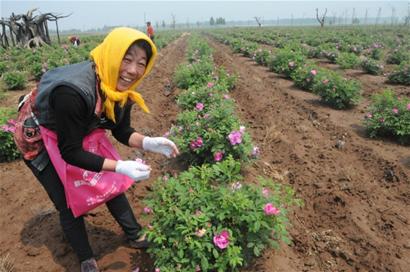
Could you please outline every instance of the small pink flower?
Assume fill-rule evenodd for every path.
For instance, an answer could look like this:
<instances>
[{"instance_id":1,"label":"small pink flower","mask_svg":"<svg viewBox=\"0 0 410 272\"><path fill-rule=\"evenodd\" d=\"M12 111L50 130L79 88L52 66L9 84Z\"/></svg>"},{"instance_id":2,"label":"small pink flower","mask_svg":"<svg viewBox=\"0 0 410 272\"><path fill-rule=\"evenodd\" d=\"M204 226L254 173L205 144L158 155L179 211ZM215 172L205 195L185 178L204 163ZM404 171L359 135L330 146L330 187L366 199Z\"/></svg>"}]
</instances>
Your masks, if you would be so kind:
<instances>
[{"instance_id":1,"label":"small pink flower","mask_svg":"<svg viewBox=\"0 0 410 272\"><path fill-rule=\"evenodd\" d=\"M214 161L218 161L217 162L222 160L223 156L223 152L221 151L217 151L214 155Z\"/></svg>"},{"instance_id":2,"label":"small pink flower","mask_svg":"<svg viewBox=\"0 0 410 272\"><path fill-rule=\"evenodd\" d=\"M385 119L384 118L380 118L379 121L380 123L384 123Z\"/></svg>"},{"instance_id":3,"label":"small pink flower","mask_svg":"<svg viewBox=\"0 0 410 272\"><path fill-rule=\"evenodd\" d=\"M222 97L227 100L231 98L230 97L228 94L226 94Z\"/></svg>"},{"instance_id":4,"label":"small pink flower","mask_svg":"<svg viewBox=\"0 0 410 272\"><path fill-rule=\"evenodd\" d=\"M203 115L204 120L205 119L207 119L211 116L207 113Z\"/></svg>"},{"instance_id":5,"label":"small pink flower","mask_svg":"<svg viewBox=\"0 0 410 272\"><path fill-rule=\"evenodd\" d=\"M245 126L240 126L240 129L239 130L242 135L245 131Z\"/></svg>"},{"instance_id":6,"label":"small pink flower","mask_svg":"<svg viewBox=\"0 0 410 272\"><path fill-rule=\"evenodd\" d=\"M155 268L155 272L160 272L160 268Z\"/></svg>"},{"instance_id":7,"label":"small pink flower","mask_svg":"<svg viewBox=\"0 0 410 272\"><path fill-rule=\"evenodd\" d=\"M229 244L229 233L225 230L224 229L221 233L214 236L213 239L214 244L221 249L225 249Z\"/></svg>"},{"instance_id":8,"label":"small pink flower","mask_svg":"<svg viewBox=\"0 0 410 272\"><path fill-rule=\"evenodd\" d=\"M195 272L201 272L201 269L199 265L196 265L195 270Z\"/></svg>"},{"instance_id":9,"label":"small pink flower","mask_svg":"<svg viewBox=\"0 0 410 272\"><path fill-rule=\"evenodd\" d=\"M366 116L364 117L369 119L373 117L372 113L368 113L365 115Z\"/></svg>"},{"instance_id":10,"label":"small pink flower","mask_svg":"<svg viewBox=\"0 0 410 272\"><path fill-rule=\"evenodd\" d=\"M191 149L194 150L198 148L202 147L203 143L203 141L201 137L199 137L195 140L191 141L190 146Z\"/></svg>"},{"instance_id":11,"label":"small pink flower","mask_svg":"<svg viewBox=\"0 0 410 272\"><path fill-rule=\"evenodd\" d=\"M240 144L242 141L242 133L241 135L240 131L232 131L228 136L229 140L232 146L233 145Z\"/></svg>"},{"instance_id":12,"label":"small pink flower","mask_svg":"<svg viewBox=\"0 0 410 272\"><path fill-rule=\"evenodd\" d=\"M400 111L396 108L393 108L392 111L394 114L398 114L399 112Z\"/></svg>"},{"instance_id":13,"label":"small pink flower","mask_svg":"<svg viewBox=\"0 0 410 272\"><path fill-rule=\"evenodd\" d=\"M317 75L317 70L314 69L309 72L314 76Z\"/></svg>"},{"instance_id":14,"label":"small pink flower","mask_svg":"<svg viewBox=\"0 0 410 272\"><path fill-rule=\"evenodd\" d=\"M199 102L200 103L197 103L195 107L198 111L202 111L204 107L204 104Z\"/></svg>"},{"instance_id":15,"label":"small pink flower","mask_svg":"<svg viewBox=\"0 0 410 272\"><path fill-rule=\"evenodd\" d=\"M202 237L206 234L206 229L204 228L200 228L202 229L198 229L195 233L196 236L201 238Z\"/></svg>"},{"instance_id":16,"label":"small pink flower","mask_svg":"<svg viewBox=\"0 0 410 272\"><path fill-rule=\"evenodd\" d=\"M214 83L212 82L208 82L207 86L208 88L212 88L214 85Z\"/></svg>"},{"instance_id":17,"label":"small pink flower","mask_svg":"<svg viewBox=\"0 0 410 272\"><path fill-rule=\"evenodd\" d=\"M211 97L213 96L213 93L208 93L208 96Z\"/></svg>"},{"instance_id":18,"label":"small pink flower","mask_svg":"<svg viewBox=\"0 0 410 272\"><path fill-rule=\"evenodd\" d=\"M203 145L203 141L201 137L198 137L196 141L198 147L201 147Z\"/></svg>"},{"instance_id":19,"label":"small pink flower","mask_svg":"<svg viewBox=\"0 0 410 272\"><path fill-rule=\"evenodd\" d=\"M407 110L409 110L410 112L410 103L408 104L407 105Z\"/></svg>"},{"instance_id":20,"label":"small pink flower","mask_svg":"<svg viewBox=\"0 0 410 272\"><path fill-rule=\"evenodd\" d=\"M272 203L267 203L264 207L264 211L266 215L278 215L280 212L280 210L274 206L273 205Z\"/></svg>"},{"instance_id":21,"label":"small pink flower","mask_svg":"<svg viewBox=\"0 0 410 272\"><path fill-rule=\"evenodd\" d=\"M144 207L143 211L144 211L145 214L150 214L154 211L149 207Z\"/></svg>"},{"instance_id":22,"label":"small pink flower","mask_svg":"<svg viewBox=\"0 0 410 272\"><path fill-rule=\"evenodd\" d=\"M322 83L326 85L327 84L329 83L329 80L327 79L323 80L322 79Z\"/></svg>"},{"instance_id":23,"label":"small pink flower","mask_svg":"<svg viewBox=\"0 0 410 272\"><path fill-rule=\"evenodd\" d=\"M269 190L267 188L263 188L262 190L262 194L265 198L269 196Z\"/></svg>"},{"instance_id":24,"label":"small pink flower","mask_svg":"<svg viewBox=\"0 0 410 272\"><path fill-rule=\"evenodd\" d=\"M164 175L162 178L163 181L168 181L169 179L168 175Z\"/></svg>"},{"instance_id":25,"label":"small pink flower","mask_svg":"<svg viewBox=\"0 0 410 272\"><path fill-rule=\"evenodd\" d=\"M260 151L259 147L255 146L254 145L252 151L251 156L255 158L259 156L260 155Z\"/></svg>"},{"instance_id":26,"label":"small pink flower","mask_svg":"<svg viewBox=\"0 0 410 272\"><path fill-rule=\"evenodd\" d=\"M295 62L293 61L292 61L288 63L288 65L291 69L292 68L295 66Z\"/></svg>"}]
</instances>

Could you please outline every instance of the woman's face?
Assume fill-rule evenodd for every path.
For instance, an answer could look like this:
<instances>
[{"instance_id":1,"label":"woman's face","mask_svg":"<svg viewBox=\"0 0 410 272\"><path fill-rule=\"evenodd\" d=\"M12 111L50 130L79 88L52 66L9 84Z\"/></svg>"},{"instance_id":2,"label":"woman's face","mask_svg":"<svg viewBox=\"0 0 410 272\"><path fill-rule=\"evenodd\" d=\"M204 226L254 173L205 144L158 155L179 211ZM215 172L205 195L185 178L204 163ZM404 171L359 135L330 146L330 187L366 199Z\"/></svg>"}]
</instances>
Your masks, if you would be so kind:
<instances>
[{"instance_id":1,"label":"woman's face","mask_svg":"<svg viewBox=\"0 0 410 272\"><path fill-rule=\"evenodd\" d=\"M145 50L133 44L127 51L123 59L122 60L119 72L119 77L118 77L116 89L119 91L123 91L127 90L138 80L142 77L145 71L147 63L147 56Z\"/></svg>"}]
</instances>

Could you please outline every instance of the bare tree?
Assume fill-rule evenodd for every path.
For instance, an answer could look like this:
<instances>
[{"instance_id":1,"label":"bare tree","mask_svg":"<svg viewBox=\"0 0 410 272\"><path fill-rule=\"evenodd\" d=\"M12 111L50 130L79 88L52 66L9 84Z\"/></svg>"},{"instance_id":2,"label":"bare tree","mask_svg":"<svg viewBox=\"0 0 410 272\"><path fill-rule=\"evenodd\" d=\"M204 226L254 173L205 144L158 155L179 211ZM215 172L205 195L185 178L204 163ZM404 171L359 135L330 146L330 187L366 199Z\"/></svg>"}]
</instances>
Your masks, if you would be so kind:
<instances>
[{"instance_id":1,"label":"bare tree","mask_svg":"<svg viewBox=\"0 0 410 272\"><path fill-rule=\"evenodd\" d=\"M261 25L261 17L257 17L255 16L254 18L256 21L259 27L261 27L262 23Z\"/></svg>"},{"instance_id":2,"label":"bare tree","mask_svg":"<svg viewBox=\"0 0 410 272\"><path fill-rule=\"evenodd\" d=\"M72 14L65 16L57 15L50 13L41 14L37 15L32 15L38 9L36 8L28 11L26 14L15 15L13 12L7 21L4 17L1 21L2 27L2 36L1 45L5 47L9 46L7 38L7 34L5 28L7 25L9 28L9 36L12 42L13 46L35 47L44 45L51 44L51 41L48 28L48 21L55 21L56 23L58 40L60 43L57 20L63 18L70 16Z\"/></svg>"},{"instance_id":3,"label":"bare tree","mask_svg":"<svg viewBox=\"0 0 410 272\"><path fill-rule=\"evenodd\" d=\"M316 8L316 17L318 21L319 22L321 27L324 27L325 21L327 11L327 7L324 13L321 17L319 17L318 8Z\"/></svg>"},{"instance_id":4,"label":"bare tree","mask_svg":"<svg viewBox=\"0 0 410 272\"><path fill-rule=\"evenodd\" d=\"M5 21L3 17L0 21L1 26L0 41L0 46L4 47L5 48L9 46L9 44L6 31L6 26L8 26Z\"/></svg>"}]
</instances>

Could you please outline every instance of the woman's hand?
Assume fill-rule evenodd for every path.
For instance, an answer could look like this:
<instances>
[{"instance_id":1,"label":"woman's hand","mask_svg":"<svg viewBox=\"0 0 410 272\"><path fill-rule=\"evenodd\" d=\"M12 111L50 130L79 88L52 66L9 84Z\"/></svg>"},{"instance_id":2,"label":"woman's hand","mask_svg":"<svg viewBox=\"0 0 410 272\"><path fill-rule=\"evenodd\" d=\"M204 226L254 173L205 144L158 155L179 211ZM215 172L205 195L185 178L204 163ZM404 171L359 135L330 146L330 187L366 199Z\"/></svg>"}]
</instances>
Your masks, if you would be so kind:
<instances>
[{"instance_id":1,"label":"woman's hand","mask_svg":"<svg viewBox=\"0 0 410 272\"><path fill-rule=\"evenodd\" d=\"M158 153L165 155L168 158L173 157L177 157L175 156L179 155L179 151L176 145L170 140L164 137L144 137L142 142L142 146L144 150Z\"/></svg>"},{"instance_id":2,"label":"woman's hand","mask_svg":"<svg viewBox=\"0 0 410 272\"><path fill-rule=\"evenodd\" d=\"M144 180L149 178L150 172L151 170L150 166L137 161L134 161L130 160L126 161L118 160L115 168L115 172L126 175L135 181L139 181Z\"/></svg>"}]
</instances>

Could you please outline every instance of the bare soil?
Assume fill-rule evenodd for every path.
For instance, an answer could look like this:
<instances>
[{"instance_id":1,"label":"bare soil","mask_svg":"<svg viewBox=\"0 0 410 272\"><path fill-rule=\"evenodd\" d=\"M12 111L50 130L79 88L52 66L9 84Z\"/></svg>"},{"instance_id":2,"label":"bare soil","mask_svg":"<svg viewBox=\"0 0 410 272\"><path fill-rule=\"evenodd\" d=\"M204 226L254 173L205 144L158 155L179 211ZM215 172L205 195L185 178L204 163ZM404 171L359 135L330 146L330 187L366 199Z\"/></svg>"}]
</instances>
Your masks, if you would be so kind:
<instances>
[{"instance_id":1,"label":"bare soil","mask_svg":"<svg viewBox=\"0 0 410 272\"><path fill-rule=\"evenodd\" d=\"M410 148L387 139L368 139L361 123L370 94L388 87L402 94L409 94L408 87L388 85L384 82L384 77L371 76L353 71L346 71L353 77L363 82L364 99L358 107L350 110L339 111L322 104L317 96L297 89L292 82L257 65L249 59L233 53L228 47L209 40L210 45L214 48L214 61L239 77L231 96L236 100L238 114L262 152L260 160L244 169L245 179L251 182L260 174L293 186L306 205L290 214L292 225L290 229L293 245L283 245L280 250L270 250L243 271L250 272L301 271L410 271ZM0 164L0 245L0 257L9 254L17 271L80 271L75 255L64 239L59 223L58 215L43 189L22 161ZM172 85L171 80L177 64L184 61L187 35L185 35L161 50L156 66L150 76L145 79L140 89L152 113L148 115L135 108L133 114L133 125L141 132L150 135L161 135L166 132L174 121L178 112L174 99L179 90ZM153 260L143 251L127 248L120 229L103 205L86 215L89 237L102 271L130 271L138 266L143 271L153 271ZM165 172L178 171L182 166L176 161L168 161L159 156L136 151L116 144L123 158L143 157L154 169L150 179L132 187L127 193L138 219L144 206L142 201L156 178ZM9 103L20 94L16 93L1 103Z\"/></svg>"}]
</instances>

